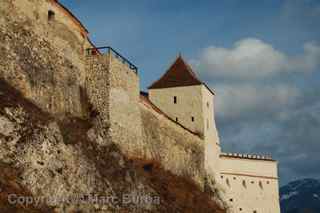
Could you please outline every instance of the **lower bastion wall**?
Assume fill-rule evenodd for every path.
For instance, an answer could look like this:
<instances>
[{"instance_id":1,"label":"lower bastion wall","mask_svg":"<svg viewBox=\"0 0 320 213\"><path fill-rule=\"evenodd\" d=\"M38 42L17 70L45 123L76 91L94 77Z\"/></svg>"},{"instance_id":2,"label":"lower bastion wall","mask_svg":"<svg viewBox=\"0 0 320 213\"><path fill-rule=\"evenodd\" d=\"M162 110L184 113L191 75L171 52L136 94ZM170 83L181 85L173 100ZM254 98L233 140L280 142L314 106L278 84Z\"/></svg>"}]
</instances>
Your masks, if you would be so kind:
<instances>
[{"instance_id":1,"label":"lower bastion wall","mask_svg":"<svg viewBox=\"0 0 320 213\"><path fill-rule=\"evenodd\" d=\"M245 158L226 156L222 155L220 158L220 177L218 177L218 181L224 189L227 202L234 212L259 213L280 213L278 185L277 162L272 160L251 159Z\"/></svg>"}]
</instances>

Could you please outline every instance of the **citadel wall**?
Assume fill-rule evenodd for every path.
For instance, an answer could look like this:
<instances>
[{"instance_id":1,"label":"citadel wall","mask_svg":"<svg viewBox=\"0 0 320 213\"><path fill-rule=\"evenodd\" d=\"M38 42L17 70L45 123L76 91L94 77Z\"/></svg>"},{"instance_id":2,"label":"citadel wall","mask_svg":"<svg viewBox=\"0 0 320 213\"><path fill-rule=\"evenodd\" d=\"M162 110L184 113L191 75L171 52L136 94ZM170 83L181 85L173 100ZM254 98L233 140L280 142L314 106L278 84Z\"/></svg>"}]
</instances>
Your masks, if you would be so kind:
<instances>
[{"instance_id":1,"label":"citadel wall","mask_svg":"<svg viewBox=\"0 0 320 213\"><path fill-rule=\"evenodd\" d=\"M142 125L139 104L140 86L139 77L135 70L134 70L120 58L112 54L109 54L110 58L109 70L110 88L109 100L110 104L110 135L113 141L119 145L124 153L125 153L129 156L142 156Z\"/></svg>"},{"instance_id":2,"label":"citadel wall","mask_svg":"<svg viewBox=\"0 0 320 213\"><path fill-rule=\"evenodd\" d=\"M159 162L165 169L170 171L175 174L194 180L201 187L203 187L205 174L204 165L204 142L199 136L171 120L163 113L154 108L155 106L146 98L140 97L139 78L136 72L133 70L118 57L110 53L102 55L87 56L87 67L88 71L86 87L88 92L87 94L93 106L100 114L109 125L108 133L112 141L119 146L122 151L130 158L137 158L152 162Z\"/></svg>"},{"instance_id":3,"label":"citadel wall","mask_svg":"<svg viewBox=\"0 0 320 213\"><path fill-rule=\"evenodd\" d=\"M129 156L159 161L167 169L176 174L191 178L200 185L204 183L205 164L211 163L215 174L221 172L219 182L226 186L227 195L239 212L278 212L278 183L275 162L247 159L230 158L222 156L218 161L220 150L219 141L214 122L211 126L215 130L209 138L213 139L205 143L203 139L206 122L203 116L206 109L209 117L214 119L212 108L214 103L209 103L210 108L205 109L206 105L198 104L207 102L200 94L205 93L203 86L176 88L167 92L161 89L149 91L152 98L152 93L158 93L163 99L151 99L152 103L164 105L167 113L175 112L170 116L178 117L179 123L190 127L192 132L185 129L152 108L151 105L139 98L139 77L131 68L120 59L111 54L87 56L84 50L92 46L86 36L86 31L64 10L52 0L3 0L0 5L0 35L0 72L0 78L3 78L43 109L55 114L69 113L75 116L87 116L90 111L97 110L103 119L109 126L108 134L112 140L120 146L121 150ZM48 21L48 10L55 11L55 20ZM178 101L179 105L172 106L174 92L179 97ZM185 105L190 106L189 110L181 110ZM247 187L243 187L242 182L245 178ZM200 133L202 139L196 135L191 132ZM258 184L262 181L262 187ZM191 116L195 119L193 123Z\"/></svg>"},{"instance_id":4,"label":"citadel wall","mask_svg":"<svg viewBox=\"0 0 320 213\"><path fill-rule=\"evenodd\" d=\"M220 160L220 176L217 181L224 187L226 196L228 203L232 208L234 212L271 213L280 213L278 185L277 162L269 159L262 159L262 157L238 157L241 155L234 156L222 154Z\"/></svg>"},{"instance_id":5,"label":"citadel wall","mask_svg":"<svg viewBox=\"0 0 320 213\"><path fill-rule=\"evenodd\" d=\"M86 58L86 67L87 73L86 75L85 86L82 90L81 94L82 100L83 105L88 101L84 111L88 112L87 116L93 116L89 114L93 114L96 110L101 116L104 122L109 122L110 118L110 103L109 99L110 93L110 68L109 70L110 64L110 55L97 55L88 55Z\"/></svg>"},{"instance_id":6,"label":"citadel wall","mask_svg":"<svg viewBox=\"0 0 320 213\"><path fill-rule=\"evenodd\" d=\"M0 37L1 41L0 48L0 76L22 92L24 96L32 100L44 110L56 114L70 113L77 116L83 116L83 108L80 96L80 86L85 82L85 74L84 47L90 45L86 36L61 7L60 9L55 1L47 0L3 0L0 5L1 16L0 19ZM48 21L48 11L54 11L54 19Z\"/></svg>"},{"instance_id":7,"label":"citadel wall","mask_svg":"<svg viewBox=\"0 0 320 213\"><path fill-rule=\"evenodd\" d=\"M206 86L202 85L202 105L204 116L204 120L203 120L205 128L206 128L204 132L205 144L205 167L207 172L213 175L214 175L216 179L219 175L220 168L219 161L219 157L221 152L220 141L216 125L215 116L214 111L215 113L215 97L212 93L212 92L207 89Z\"/></svg>"},{"instance_id":8,"label":"citadel wall","mask_svg":"<svg viewBox=\"0 0 320 213\"><path fill-rule=\"evenodd\" d=\"M172 120L168 119L166 115L154 108L154 106L144 98L143 98L140 105L143 127L143 132L144 150L145 158L160 162L163 167L175 174L180 175L193 180L200 186L203 187L205 174L204 165L204 142L200 137L180 126Z\"/></svg>"}]
</instances>

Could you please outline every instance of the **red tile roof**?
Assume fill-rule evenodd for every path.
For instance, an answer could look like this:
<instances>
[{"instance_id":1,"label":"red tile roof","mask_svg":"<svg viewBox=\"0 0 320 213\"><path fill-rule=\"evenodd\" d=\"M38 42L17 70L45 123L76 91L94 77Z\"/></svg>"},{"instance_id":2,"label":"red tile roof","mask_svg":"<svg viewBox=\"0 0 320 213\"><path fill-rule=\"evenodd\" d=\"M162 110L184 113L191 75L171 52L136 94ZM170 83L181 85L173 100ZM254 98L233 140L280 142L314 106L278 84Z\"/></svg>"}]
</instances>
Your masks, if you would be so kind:
<instances>
[{"instance_id":1,"label":"red tile roof","mask_svg":"<svg viewBox=\"0 0 320 213\"><path fill-rule=\"evenodd\" d=\"M190 65L187 63L185 61L180 55L176 60L160 79L154 82L148 89L154 89L167 88L174 87L187 86L202 85L206 86L211 93L214 94L213 91L211 91L209 87L200 80L198 78L195 73L192 69Z\"/></svg>"},{"instance_id":2,"label":"red tile roof","mask_svg":"<svg viewBox=\"0 0 320 213\"><path fill-rule=\"evenodd\" d=\"M149 87L149 89L162 88L175 87L180 86L201 85L202 83L196 76L189 65L185 62L181 56L179 56L176 60L163 76Z\"/></svg>"}]
</instances>

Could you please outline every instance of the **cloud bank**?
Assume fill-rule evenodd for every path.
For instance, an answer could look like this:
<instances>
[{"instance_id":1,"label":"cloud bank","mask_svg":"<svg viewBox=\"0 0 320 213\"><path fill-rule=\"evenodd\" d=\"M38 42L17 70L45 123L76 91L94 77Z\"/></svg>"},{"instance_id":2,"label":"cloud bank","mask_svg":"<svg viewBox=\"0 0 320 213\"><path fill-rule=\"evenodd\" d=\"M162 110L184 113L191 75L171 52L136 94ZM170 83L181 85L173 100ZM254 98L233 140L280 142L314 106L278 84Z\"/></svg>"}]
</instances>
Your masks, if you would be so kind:
<instances>
[{"instance_id":1,"label":"cloud bank","mask_svg":"<svg viewBox=\"0 0 320 213\"><path fill-rule=\"evenodd\" d=\"M205 48L198 59L193 62L198 70L204 71L207 77L211 78L215 77L219 77L239 79L249 79L262 78L279 74L279 73L292 72L307 72L314 71L320 63L319 59L320 57L320 46L313 42L309 42L304 45L302 55L290 56L276 49L269 44L256 38L246 38L239 41L235 42L232 48L227 48L212 46Z\"/></svg>"},{"instance_id":2,"label":"cloud bank","mask_svg":"<svg viewBox=\"0 0 320 213\"><path fill-rule=\"evenodd\" d=\"M281 51L264 41L254 38L246 38L235 42L231 48L211 46L202 50L200 55L191 62L203 80L216 90L216 106L217 124L220 134L223 147L225 151L264 154L272 154L275 159L279 160L280 174L280 180L284 183L295 178L306 177L320 177L320 172L316 162L320 162L320 156L317 154L320 150L319 138L320 120L320 84L309 85L312 79L319 75L320 67L320 46L313 42L308 42L301 46L301 53L293 55Z\"/></svg>"}]
</instances>

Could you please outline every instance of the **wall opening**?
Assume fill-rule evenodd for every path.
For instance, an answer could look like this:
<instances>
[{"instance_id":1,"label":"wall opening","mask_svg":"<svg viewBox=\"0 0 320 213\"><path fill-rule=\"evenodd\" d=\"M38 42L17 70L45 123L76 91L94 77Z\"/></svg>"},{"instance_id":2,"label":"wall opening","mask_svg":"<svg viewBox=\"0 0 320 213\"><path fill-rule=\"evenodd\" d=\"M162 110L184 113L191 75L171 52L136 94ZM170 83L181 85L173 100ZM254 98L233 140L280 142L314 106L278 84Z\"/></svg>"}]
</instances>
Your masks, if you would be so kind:
<instances>
[{"instance_id":1,"label":"wall opening","mask_svg":"<svg viewBox=\"0 0 320 213\"><path fill-rule=\"evenodd\" d=\"M176 117L176 122L178 122L178 117Z\"/></svg>"},{"instance_id":2,"label":"wall opening","mask_svg":"<svg viewBox=\"0 0 320 213\"><path fill-rule=\"evenodd\" d=\"M226 180L227 185L230 187L230 182L228 178Z\"/></svg>"},{"instance_id":3,"label":"wall opening","mask_svg":"<svg viewBox=\"0 0 320 213\"><path fill-rule=\"evenodd\" d=\"M51 10L49 10L48 13L48 21L53 21L55 18L55 12Z\"/></svg>"},{"instance_id":4,"label":"wall opening","mask_svg":"<svg viewBox=\"0 0 320 213\"><path fill-rule=\"evenodd\" d=\"M193 123L194 121L194 117L192 115L191 119Z\"/></svg>"},{"instance_id":5,"label":"wall opening","mask_svg":"<svg viewBox=\"0 0 320 213\"><path fill-rule=\"evenodd\" d=\"M263 188L263 186L262 181L259 181L259 186L262 190Z\"/></svg>"},{"instance_id":6,"label":"wall opening","mask_svg":"<svg viewBox=\"0 0 320 213\"><path fill-rule=\"evenodd\" d=\"M153 164L151 163L147 164L146 163L143 167L144 170L148 172L152 172L153 168Z\"/></svg>"},{"instance_id":7,"label":"wall opening","mask_svg":"<svg viewBox=\"0 0 320 213\"><path fill-rule=\"evenodd\" d=\"M246 181L244 179L242 182L243 187L246 188L247 188L246 183Z\"/></svg>"},{"instance_id":8,"label":"wall opening","mask_svg":"<svg viewBox=\"0 0 320 213\"><path fill-rule=\"evenodd\" d=\"M178 97L174 96L174 104L177 104L177 98Z\"/></svg>"}]
</instances>

